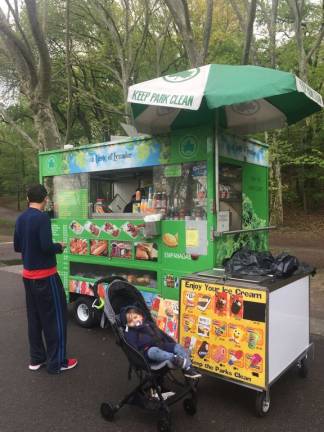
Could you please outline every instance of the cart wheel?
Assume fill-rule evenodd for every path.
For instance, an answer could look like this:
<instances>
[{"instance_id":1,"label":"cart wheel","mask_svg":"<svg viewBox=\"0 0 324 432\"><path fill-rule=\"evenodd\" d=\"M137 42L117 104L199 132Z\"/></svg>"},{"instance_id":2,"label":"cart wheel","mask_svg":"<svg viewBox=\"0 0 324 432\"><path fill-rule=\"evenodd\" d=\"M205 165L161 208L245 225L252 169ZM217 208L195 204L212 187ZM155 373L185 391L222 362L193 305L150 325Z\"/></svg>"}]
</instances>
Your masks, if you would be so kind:
<instances>
[{"instance_id":1,"label":"cart wheel","mask_svg":"<svg viewBox=\"0 0 324 432\"><path fill-rule=\"evenodd\" d=\"M171 432L171 427L172 429L171 423L171 419L169 414L167 413L163 414L161 414L161 416L158 421L157 426L157 428L158 432Z\"/></svg>"},{"instance_id":2,"label":"cart wheel","mask_svg":"<svg viewBox=\"0 0 324 432\"><path fill-rule=\"evenodd\" d=\"M100 314L97 310L92 307L93 301L92 297L81 296L75 301L74 306L74 316L77 323L81 326L86 328L90 328L95 326L99 324L100 318Z\"/></svg>"},{"instance_id":3,"label":"cart wheel","mask_svg":"<svg viewBox=\"0 0 324 432\"><path fill-rule=\"evenodd\" d=\"M113 421L114 417L116 411L113 405L112 406L109 402L105 403L105 402L101 404L100 411L103 418L108 421Z\"/></svg>"},{"instance_id":4,"label":"cart wheel","mask_svg":"<svg viewBox=\"0 0 324 432\"><path fill-rule=\"evenodd\" d=\"M183 407L186 413L192 416L196 414L197 410L197 405L195 401L191 398L188 398L183 401Z\"/></svg>"},{"instance_id":5,"label":"cart wheel","mask_svg":"<svg viewBox=\"0 0 324 432\"><path fill-rule=\"evenodd\" d=\"M303 357L297 364L298 370L300 377L305 378L308 376L309 367L308 366L308 361L307 357Z\"/></svg>"},{"instance_id":6,"label":"cart wheel","mask_svg":"<svg viewBox=\"0 0 324 432\"><path fill-rule=\"evenodd\" d=\"M255 408L257 416L262 417L268 414L268 413L270 409L270 397L268 393L268 397L266 393L267 392L258 392L256 398Z\"/></svg>"}]
</instances>

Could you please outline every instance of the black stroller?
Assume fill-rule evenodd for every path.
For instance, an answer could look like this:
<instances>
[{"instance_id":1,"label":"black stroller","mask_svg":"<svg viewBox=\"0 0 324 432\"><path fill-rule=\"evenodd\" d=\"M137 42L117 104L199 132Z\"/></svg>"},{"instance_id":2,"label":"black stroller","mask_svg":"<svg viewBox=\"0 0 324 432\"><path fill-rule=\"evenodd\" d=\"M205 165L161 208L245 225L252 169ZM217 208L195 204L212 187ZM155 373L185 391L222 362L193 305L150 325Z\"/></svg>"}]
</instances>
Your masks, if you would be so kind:
<instances>
[{"instance_id":1,"label":"black stroller","mask_svg":"<svg viewBox=\"0 0 324 432\"><path fill-rule=\"evenodd\" d=\"M93 289L96 296L98 284L103 283L109 284L109 288L105 290L105 296L104 315L108 320L114 332L117 344L121 347L128 359L129 363L129 380L133 370L138 380L138 384L133 391L126 395L121 401L116 404L105 402L101 403L101 413L104 418L109 421L113 420L115 415L123 405L128 404L136 405L146 409L154 411L158 413L158 421L157 426L159 432L167 432L171 430L170 406L183 399L183 404L184 410L190 415L196 414L197 400L197 390L198 380L187 379L181 374L181 379L177 379L173 374L175 367L171 362L167 361L160 363L150 364L142 354L126 342L124 335L124 330L119 315L122 308L131 305L136 305L141 308L148 320L154 322L142 295L135 287L120 277L113 276L96 280ZM166 385L172 386L172 396L165 399L165 395ZM162 331L157 327L157 331Z\"/></svg>"}]
</instances>

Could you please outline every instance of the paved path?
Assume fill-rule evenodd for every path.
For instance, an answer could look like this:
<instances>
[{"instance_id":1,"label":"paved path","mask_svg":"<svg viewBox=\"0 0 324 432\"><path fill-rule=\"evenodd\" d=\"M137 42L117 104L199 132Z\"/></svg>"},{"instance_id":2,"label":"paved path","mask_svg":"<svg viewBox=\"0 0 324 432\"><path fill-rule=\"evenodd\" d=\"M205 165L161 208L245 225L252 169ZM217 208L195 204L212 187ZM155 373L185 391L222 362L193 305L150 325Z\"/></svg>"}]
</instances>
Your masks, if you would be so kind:
<instances>
[{"instance_id":1,"label":"paved path","mask_svg":"<svg viewBox=\"0 0 324 432\"><path fill-rule=\"evenodd\" d=\"M80 364L76 369L57 376L49 376L44 369L34 373L27 370L28 349L26 339L26 321L23 289L18 267L0 269L0 291L1 295L0 310L0 432L92 432L96 431L119 432L156 432L155 416L134 407L125 407L117 416L114 423L107 423L100 417L99 410L100 403L104 400L119 400L134 384L134 380L130 383L127 378L128 365L122 351L115 345L110 329L100 329L84 330L70 320L68 331L68 350L70 354L79 358ZM302 379L298 377L295 370L288 371L271 389L271 411L267 417L260 419L255 417L253 411L255 393L241 387L219 381L210 377L203 377L199 386L199 406L197 415L192 418L185 415L180 402L172 409L175 431L197 432L197 430L205 432L319 432L323 430L324 414L324 376L323 371L324 349L324 337L314 336L315 348L315 359L311 361L309 379Z\"/></svg>"},{"instance_id":2,"label":"paved path","mask_svg":"<svg viewBox=\"0 0 324 432\"><path fill-rule=\"evenodd\" d=\"M13 249L13 244L11 240L10 242L11 238L10 240L0 242L0 267L4 265L9 265L13 263L15 263L15 261L20 261L21 256L20 255L20 254L15 253Z\"/></svg>"}]
</instances>

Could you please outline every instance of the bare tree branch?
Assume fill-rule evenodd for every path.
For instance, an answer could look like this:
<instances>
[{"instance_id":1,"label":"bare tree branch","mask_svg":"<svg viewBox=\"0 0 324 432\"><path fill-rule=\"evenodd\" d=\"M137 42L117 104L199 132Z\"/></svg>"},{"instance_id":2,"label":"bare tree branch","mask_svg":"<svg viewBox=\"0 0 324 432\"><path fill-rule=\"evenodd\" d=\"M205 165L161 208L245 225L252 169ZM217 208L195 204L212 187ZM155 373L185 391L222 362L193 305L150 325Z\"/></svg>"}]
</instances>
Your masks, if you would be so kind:
<instances>
[{"instance_id":1,"label":"bare tree branch","mask_svg":"<svg viewBox=\"0 0 324 432\"><path fill-rule=\"evenodd\" d=\"M24 140L30 144L32 148L36 149L38 151L40 150L39 147L31 137L11 118L4 107L0 105L0 114L5 122L9 124L15 131L19 133L19 135L23 137Z\"/></svg>"}]
</instances>

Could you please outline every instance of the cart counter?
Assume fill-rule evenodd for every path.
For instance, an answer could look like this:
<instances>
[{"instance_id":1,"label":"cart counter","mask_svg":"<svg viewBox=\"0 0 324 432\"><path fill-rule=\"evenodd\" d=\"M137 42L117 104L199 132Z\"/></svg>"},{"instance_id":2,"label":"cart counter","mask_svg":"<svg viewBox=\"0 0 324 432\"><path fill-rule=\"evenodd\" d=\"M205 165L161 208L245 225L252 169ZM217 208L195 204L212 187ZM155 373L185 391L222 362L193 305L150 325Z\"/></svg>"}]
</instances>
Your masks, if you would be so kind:
<instances>
[{"instance_id":1,"label":"cart counter","mask_svg":"<svg viewBox=\"0 0 324 432\"><path fill-rule=\"evenodd\" d=\"M194 366L221 378L259 390L268 390L270 385L291 365L307 354L310 345L309 328L309 275L305 274L277 280L267 276L236 278L226 275L220 271L211 270L190 275L181 280L180 315L180 342L191 351Z\"/></svg>"}]
</instances>

